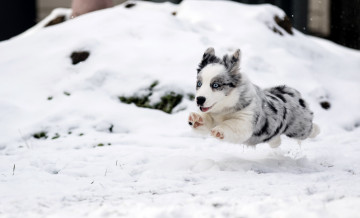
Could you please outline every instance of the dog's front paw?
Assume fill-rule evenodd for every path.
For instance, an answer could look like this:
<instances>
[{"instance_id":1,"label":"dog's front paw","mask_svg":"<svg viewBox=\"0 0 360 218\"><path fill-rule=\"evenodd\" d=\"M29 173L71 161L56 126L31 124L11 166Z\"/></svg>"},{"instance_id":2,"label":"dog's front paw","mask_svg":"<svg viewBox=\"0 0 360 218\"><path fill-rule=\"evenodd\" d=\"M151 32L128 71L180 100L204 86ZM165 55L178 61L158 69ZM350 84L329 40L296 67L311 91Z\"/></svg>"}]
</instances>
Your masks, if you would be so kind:
<instances>
[{"instance_id":1,"label":"dog's front paw","mask_svg":"<svg viewBox=\"0 0 360 218\"><path fill-rule=\"evenodd\" d=\"M224 132L220 127L216 127L211 130L211 135L216 138L220 139L224 139Z\"/></svg>"},{"instance_id":2,"label":"dog's front paw","mask_svg":"<svg viewBox=\"0 0 360 218\"><path fill-rule=\"evenodd\" d=\"M191 113L190 114L188 120L189 125L193 127L194 128L196 128L200 126L204 125L204 119L198 114L193 112Z\"/></svg>"}]
</instances>

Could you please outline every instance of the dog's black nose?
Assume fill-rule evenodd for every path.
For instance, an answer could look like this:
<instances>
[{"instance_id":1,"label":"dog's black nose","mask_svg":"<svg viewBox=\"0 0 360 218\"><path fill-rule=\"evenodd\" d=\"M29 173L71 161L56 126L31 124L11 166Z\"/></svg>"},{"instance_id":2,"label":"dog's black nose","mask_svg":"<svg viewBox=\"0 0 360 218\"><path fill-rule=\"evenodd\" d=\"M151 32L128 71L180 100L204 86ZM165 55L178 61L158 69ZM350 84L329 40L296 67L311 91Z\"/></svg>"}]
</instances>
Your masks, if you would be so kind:
<instances>
[{"instance_id":1,"label":"dog's black nose","mask_svg":"<svg viewBox=\"0 0 360 218\"><path fill-rule=\"evenodd\" d=\"M202 106L206 100L206 98L202 96L200 96L196 98L196 101L199 106Z\"/></svg>"}]
</instances>

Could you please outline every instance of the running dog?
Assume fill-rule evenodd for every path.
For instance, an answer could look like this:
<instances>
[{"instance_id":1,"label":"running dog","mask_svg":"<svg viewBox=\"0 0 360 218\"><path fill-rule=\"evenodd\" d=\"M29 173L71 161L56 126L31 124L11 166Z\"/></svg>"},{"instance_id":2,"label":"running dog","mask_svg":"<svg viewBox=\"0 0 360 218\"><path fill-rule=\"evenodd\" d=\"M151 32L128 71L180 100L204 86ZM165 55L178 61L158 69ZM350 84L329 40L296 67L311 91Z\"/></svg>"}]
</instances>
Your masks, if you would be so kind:
<instances>
[{"instance_id":1,"label":"running dog","mask_svg":"<svg viewBox=\"0 0 360 218\"><path fill-rule=\"evenodd\" d=\"M297 90L284 85L266 89L262 89L251 83L247 77L239 70L240 60L240 49L236 50L232 56L225 55L222 59L216 56L213 48L208 48L205 52L197 70L196 98L195 99L200 112L198 113L191 112L188 121L189 125L195 130L206 134L210 133L214 137L221 140L249 145L254 145L265 142L270 144L271 147L278 147L281 143L280 135L284 134L287 136L301 141L307 138L313 138L319 134L319 127L313 123L313 114L308 105Z\"/></svg>"}]
</instances>

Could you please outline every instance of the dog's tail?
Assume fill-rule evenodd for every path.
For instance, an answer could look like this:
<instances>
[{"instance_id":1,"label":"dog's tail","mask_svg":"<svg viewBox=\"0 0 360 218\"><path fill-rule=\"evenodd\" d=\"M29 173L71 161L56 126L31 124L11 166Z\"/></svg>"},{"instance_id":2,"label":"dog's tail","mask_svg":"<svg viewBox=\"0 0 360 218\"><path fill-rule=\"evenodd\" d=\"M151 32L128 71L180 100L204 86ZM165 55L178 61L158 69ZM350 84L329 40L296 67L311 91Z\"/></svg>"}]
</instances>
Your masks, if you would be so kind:
<instances>
[{"instance_id":1,"label":"dog's tail","mask_svg":"<svg viewBox=\"0 0 360 218\"><path fill-rule=\"evenodd\" d=\"M314 138L320 133L320 129L318 125L314 123L313 124L310 136L308 137L310 138Z\"/></svg>"}]
</instances>

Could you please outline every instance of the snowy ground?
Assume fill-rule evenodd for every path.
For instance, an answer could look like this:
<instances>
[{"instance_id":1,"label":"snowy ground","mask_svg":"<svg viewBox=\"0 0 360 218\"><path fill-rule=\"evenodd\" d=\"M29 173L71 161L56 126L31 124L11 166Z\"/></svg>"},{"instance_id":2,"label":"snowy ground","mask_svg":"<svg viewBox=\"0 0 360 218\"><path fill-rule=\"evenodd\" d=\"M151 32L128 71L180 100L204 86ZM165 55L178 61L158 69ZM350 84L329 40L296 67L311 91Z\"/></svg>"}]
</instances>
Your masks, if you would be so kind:
<instances>
[{"instance_id":1,"label":"snowy ground","mask_svg":"<svg viewBox=\"0 0 360 218\"><path fill-rule=\"evenodd\" d=\"M284 16L281 10L269 5L251 6L229 2L186 1L179 5L138 2L131 8L120 6L88 14L55 26L43 29L35 28L26 34L0 44L0 217L185 217L359 217L360 196L360 52L344 48L324 40L304 35L297 31L290 36L274 22L273 16ZM322 132L317 139L304 141L301 146L284 136L281 148L275 150L262 143L255 148L221 142L210 137L201 137L191 132L186 122L189 111L195 111L195 104L185 98L172 114L121 103L117 96L139 94L155 81L159 81L151 101L156 102L162 94L172 91L186 95L194 92L196 68L204 50L212 45L219 55L232 52L237 48L243 49L242 69L253 82L263 87L286 84L301 91L315 113L315 122L320 125ZM89 50L91 56L83 63L72 65L69 55L76 50ZM35 139L33 133L47 132L48 139ZM321 100L330 102L331 108L325 111L320 105ZM273 26L282 32L283 36L273 32ZM66 9L56 13L69 13Z\"/></svg>"}]
</instances>

